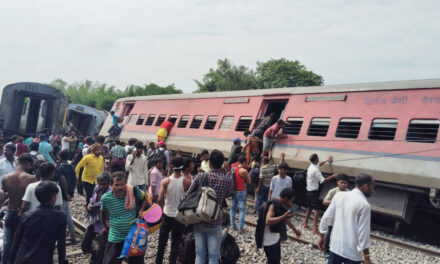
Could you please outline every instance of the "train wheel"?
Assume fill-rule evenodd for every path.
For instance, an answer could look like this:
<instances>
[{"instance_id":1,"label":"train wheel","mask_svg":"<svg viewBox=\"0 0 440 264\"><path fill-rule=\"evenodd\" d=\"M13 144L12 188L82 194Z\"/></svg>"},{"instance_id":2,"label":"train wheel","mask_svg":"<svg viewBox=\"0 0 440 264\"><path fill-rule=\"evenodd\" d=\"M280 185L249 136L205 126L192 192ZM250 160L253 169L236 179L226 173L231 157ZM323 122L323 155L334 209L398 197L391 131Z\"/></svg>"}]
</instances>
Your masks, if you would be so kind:
<instances>
[{"instance_id":1,"label":"train wheel","mask_svg":"<svg viewBox=\"0 0 440 264\"><path fill-rule=\"evenodd\" d=\"M440 189L431 189L430 192L430 201L433 207L440 209Z\"/></svg>"}]
</instances>

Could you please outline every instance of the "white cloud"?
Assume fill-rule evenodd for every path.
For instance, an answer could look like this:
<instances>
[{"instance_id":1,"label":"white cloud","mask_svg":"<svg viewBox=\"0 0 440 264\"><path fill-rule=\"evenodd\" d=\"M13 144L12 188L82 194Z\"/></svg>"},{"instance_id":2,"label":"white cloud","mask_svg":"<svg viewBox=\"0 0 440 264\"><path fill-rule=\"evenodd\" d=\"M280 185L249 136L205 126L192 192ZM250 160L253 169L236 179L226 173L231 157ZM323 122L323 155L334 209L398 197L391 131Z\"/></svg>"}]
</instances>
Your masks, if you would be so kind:
<instances>
[{"instance_id":1,"label":"white cloud","mask_svg":"<svg viewBox=\"0 0 440 264\"><path fill-rule=\"evenodd\" d=\"M49 82L56 78L71 82L89 79L112 84L121 89L130 84L141 84L153 82L163 85L174 83L187 93L197 89L193 79L199 79L222 58L229 58L233 63L253 67L257 61L283 57L292 60L297 59L310 69L323 76L327 84L427 78L439 77L440 67L440 56L437 50L440 44L440 2L435 0L415 1L345 1L341 0L263 1L113 1L105 0L88 1L32 0L22 1L2 0L0 5L0 89L10 83L24 81Z\"/></svg>"}]
</instances>

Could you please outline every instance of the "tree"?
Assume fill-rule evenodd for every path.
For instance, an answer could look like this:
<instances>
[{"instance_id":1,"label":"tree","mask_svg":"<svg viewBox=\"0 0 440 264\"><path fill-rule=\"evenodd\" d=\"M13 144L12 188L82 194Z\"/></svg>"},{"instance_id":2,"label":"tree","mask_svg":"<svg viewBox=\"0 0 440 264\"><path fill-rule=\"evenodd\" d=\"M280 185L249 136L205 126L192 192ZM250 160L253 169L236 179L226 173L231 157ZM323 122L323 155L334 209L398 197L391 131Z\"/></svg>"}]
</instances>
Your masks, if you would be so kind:
<instances>
[{"instance_id":1,"label":"tree","mask_svg":"<svg viewBox=\"0 0 440 264\"><path fill-rule=\"evenodd\" d=\"M265 62L257 62L256 75L258 85L260 89L269 88L291 87L302 86L316 86L323 85L324 81L321 75L319 75L307 70L305 66L301 64L298 60L290 61L283 58L277 60L273 59Z\"/></svg>"},{"instance_id":2,"label":"tree","mask_svg":"<svg viewBox=\"0 0 440 264\"><path fill-rule=\"evenodd\" d=\"M119 98L133 96L141 96L150 95L169 94L182 93L182 91L176 88L173 84L163 87L153 83L144 86L130 85L123 91L118 90L113 86L109 86L104 83L95 82L88 80L71 84L69 84L61 79L57 79L48 84L51 86L61 91L70 98L71 103L81 104L93 107L102 110L110 110L114 103Z\"/></svg>"},{"instance_id":3,"label":"tree","mask_svg":"<svg viewBox=\"0 0 440 264\"><path fill-rule=\"evenodd\" d=\"M257 82L253 72L244 66L236 66L231 63L228 59L222 60L217 60L217 69L210 69L208 73L203 76L203 81L194 80L199 88L194 92L202 92L225 91L239 90L256 89L257 87Z\"/></svg>"}]
</instances>

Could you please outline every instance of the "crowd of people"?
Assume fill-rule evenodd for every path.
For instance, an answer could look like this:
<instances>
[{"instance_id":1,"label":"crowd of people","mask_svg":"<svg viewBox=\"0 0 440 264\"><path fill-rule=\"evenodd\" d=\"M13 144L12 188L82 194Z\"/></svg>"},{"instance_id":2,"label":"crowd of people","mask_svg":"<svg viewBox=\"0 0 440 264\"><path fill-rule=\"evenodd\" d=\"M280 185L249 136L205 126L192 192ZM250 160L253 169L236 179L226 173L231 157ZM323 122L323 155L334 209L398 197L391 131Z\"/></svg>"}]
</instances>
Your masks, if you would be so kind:
<instances>
[{"instance_id":1,"label":"crowd of people","mask_svg":"<svg viewBox=\"0 0 440 264\"><path fill-rule=\"evenodd\" d=\"M247 190L252 189L255 196L254 214L259 217L256 233L256 245L263 248L269 264L281 263L281 243L288 243L287 226L300 238L302 231L290 222L296 211L294 184L288 174L291 167L285 161L285 153L281 154L279 164L274 162L271 151L275 140L279 138L286 123L280 120L271 125L262 120L266 128L262 131L254 127L254 133L246 133L247 137L244 147L239 137L233 140L228 160L220 150L201 150L199 167L191 156L185 156L179 151L172 152L168 150L164 141L144 143L133 138L126 143L117 139L106 141L102 135L77 139L74 132L67 132L62 135L42 133L37 137L24 139L15 135L8 140L0 138L0 160L1 204L7 197L3 240L2 263L52 263L56 244L59 263L66 263L66 242L75 243L79 242L74 230L69 203L75 195L84 195L85 222L88 228L81 242L81 248L85 254L91 254L90 263L122 263L120 255L124 242L133 222L153 203L157 203L163 210L162 223L159 230L156 263L163 263L168 240L171 235L169 263L185 263L178 250L184 243L184 238L190 233L194 235L195 245L193 264L219 263L221 241L225 215L229 215L229 225L238 235L248 232L245 226ZM342 174L335 174L324 178L319 168L327 162L333 162L331 157L320 163L318 154L312 154L307 172L307 194L308 204L303 229L309 229L308 220L313 210L313 230L319 240L319 247L328 253L329 263L370 263L369 252L370 243L369 238L371 209L366 199L374 190L374 180L370 175L361 174L355 180L355 189L348 191L349 176ZM202 184L211 188L216 192L218 205L223 213L213 220L186 226L177 220L179 203ZM319 185L336 179L337 187L329 191L322 204L319 199ZM127 263L144 263L144 256L127 257ZM323 206L329 206L318 224L319 214ZM97 240L97 246L93 245L92 240ZM235 219L238 211L238 225Z\"/></svg>"}]
</instances>

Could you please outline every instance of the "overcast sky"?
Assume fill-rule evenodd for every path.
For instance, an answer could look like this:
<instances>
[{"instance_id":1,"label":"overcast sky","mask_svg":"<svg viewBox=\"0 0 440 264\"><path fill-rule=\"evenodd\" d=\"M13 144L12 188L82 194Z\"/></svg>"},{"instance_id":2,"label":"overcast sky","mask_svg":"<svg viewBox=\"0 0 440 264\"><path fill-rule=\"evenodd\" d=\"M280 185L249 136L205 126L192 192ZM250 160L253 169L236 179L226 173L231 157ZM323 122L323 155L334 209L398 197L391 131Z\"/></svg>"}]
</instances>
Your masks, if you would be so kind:
<instances>
[{"instance_id":1,"label":"overcast sky","mask_svg":"<svg viewBox=\"0 0 440 264\"><path fill-rule=\"evenodd\" d=\"M0 0L0 89L10 83L28 81L47 83L57 78L72 82L88 79L107 83L123 90L129 84L143 85L152 82L162 85L174 84L185 92L192 92L197 88L192 79L200 79L211 67L215 67L218 59L228 58L235 64L255 68L256 62L283 57L290 60L298 60L310 70L323 76L326 84L331 84L433 78L440 77L440 0L409 1L329 0L318 1L310 0L194 1L161 1L63 0Z\"/></svg>"}]
</instances>

